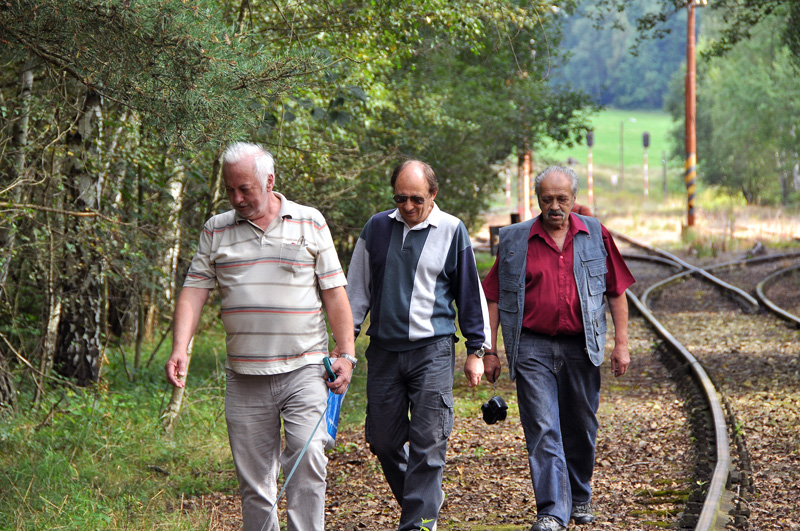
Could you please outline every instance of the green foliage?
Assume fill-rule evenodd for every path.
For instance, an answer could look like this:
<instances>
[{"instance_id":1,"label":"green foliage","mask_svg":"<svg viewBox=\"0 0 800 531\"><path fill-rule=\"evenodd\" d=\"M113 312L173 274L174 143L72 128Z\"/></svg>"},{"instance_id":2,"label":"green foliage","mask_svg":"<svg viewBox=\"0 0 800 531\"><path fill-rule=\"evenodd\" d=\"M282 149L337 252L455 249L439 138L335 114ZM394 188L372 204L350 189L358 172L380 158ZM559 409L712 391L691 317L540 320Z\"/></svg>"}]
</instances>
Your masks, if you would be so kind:
<instances>
[{"instance_id":1,"label":"green foliage","mask_svg":"<svg viewBox=\"0 0 800 531\"><path fill-rule=\"evenodd\" d=\"M719 30L710 42L705 52L706 56L718 56L725 55L737 44L751 38L753 29L777 12L785 17L786 27L777 34L790 49L795 64L800 64L800 44L800 4L793 0L767 0L751 1L731 0L711 0L699 13L704 11L711 12L719 21ZM634 46L639 47L647 39L659 39L672 32L671 21L678 13L685 11L689 3L685 0L658 0L658 5L647 13L638 13L634 18L639 35ZM607 22L606 17L618 23L617 18L623 16L633 4L627 0L596 0L594 4L597 14L595 18L598 22Z\"/></svg>"},{"instance_id":2,"label":"green foliage","mask_svg":"<svg viewBox=\"0 0 800 531\"><path fill-rule=\"evenodd\" d=\"M273 125L260 131L259 139L273 150L282 174L277 186L289 196L319 207L326 216L345 262L356 235L371 214L392 207L387 172L405 157L421 158L434 166L442 185L437 201L446 210L460 216L469 227L475 226L497 184L491 164L504 159L515 147L551 135L567 142L580 133L580 109L587 101L580 95L549 88L542 78L557 59L551 50L559 37L550 12L542 6L500 1L456 4L444 1L415 2L352 4L310 3L285 5L279 14L267 5L254 7L253 15L274 33L270 45L309 46L301 37L314 33L314 45L333 55L351 59L327 69L273 110ZM291 23L291 32L281 25L282 16ZM257 32L262 26L256 21L251 31Z\"/></svg>"},{"instance_id":3,"label":"green foliage","mask_svg":"<svg viewBox=\"0 0 800 531\"><path fill-rule=\"evenodd\" d=\"M258 123L260 116L250 111L255 98L271 99L290 88L295 79L322 64L311 53L277 53L271 56L258 44L235 35L234 28L224 23L219 2L204 0L187 3L181 0L113 1L14 0L5 2L0 12L0 29L6 38L2 54L5 61L22 61L30 54L60 74L65 74L113 103L138 115L144 128L166 143L176 142L186 146L213 144L240 134Z\"/></svg>"},{"instance_id":4,"label":"green foliage","mask_svg":"<svg viewBox=\"0 0 800 531\"><path fill-rule=\"evenodd\" d=\"M580 141L590 106L585 95L549 85L547 77L559 61L557 16L549 5L501 0L456 3L440 0L385 2L228 2L220 0L77 1L23 0L0 3L0 24L6 44L0 55L9 67L0 72L0 101L10 119L0 127L0 204L0 243L9 250L0 259L0 325L17 352L47 376L52 372L54 352L61 355L56 370L72 359L104 361L101 353L125 344L131 380L145 375L142 342L162 336L202 225L209 216L228 207L220 188L219 154L224 141L244 137L262 143L275 153L278 190L289 198L319 208L327 218L344 264L368 216L392 207L387 172L407 156L431 162L441 182L438 204L475 228L498 185L494 167L527 144L537 146L552 138L567 145ZM41 379L3 349L4 368L24 386ZM72 355L75 335L93 340L81 355Z\"/></svg>"},{"instance_id":5,"label":"green foliage","mask_svg":"<svg viewBox=\"0 0 800 531\"><path fill-rule=\"evenodd\" d=\"M729 195L741 195L747 203L775 204L795 202L799 184L791 177L796 163L796 134L800 112L800 94L796 82L797 73L789 50L775 35L785 22L778 13L750 31L750 38L732 47L726 55L698 64L697 115L697 148L700 177L706 182L723 188ZM679 125L674 132L675 153L683 153L683 80L675 78L670 110ZM708 20L712 37L719 29L714 18Z\"/></svg>"},{"instance_id":6,"label":"green foliage","mask_svg":"<svg viewBox=\"0 0 800 531\"><path fill-rule=\"evenodd\" d=\"M477 269L481 278L484 278L494 264L495 262L495 257L488 252L483 251L479 251L475 253Z\"/></svg>"}]
</instances>

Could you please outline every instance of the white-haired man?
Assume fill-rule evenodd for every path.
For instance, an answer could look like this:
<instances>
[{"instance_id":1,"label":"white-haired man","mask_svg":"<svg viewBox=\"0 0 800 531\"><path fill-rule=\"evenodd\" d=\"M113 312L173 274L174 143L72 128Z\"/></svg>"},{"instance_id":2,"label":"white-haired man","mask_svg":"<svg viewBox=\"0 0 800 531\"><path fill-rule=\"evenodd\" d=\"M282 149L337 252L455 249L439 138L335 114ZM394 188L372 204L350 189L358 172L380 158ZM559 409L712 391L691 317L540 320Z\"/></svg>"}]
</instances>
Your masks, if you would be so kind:
<instances>
[{"instance_id":1,"label":"white-haired man","mask_svg":"<svg viewBox=\"0 0 800 531\"><path fill-rule=\"evenodd\" d=\"M208 219L175 309L173 350L165 368L168 381L174 386L183 387L187 370L187 349L210 291L219 285L227 351L225 411L230 443L239 482L245 531L279 530L276 512L266 521L277 498L277 478L280 464L288 476L308 440L309 444L287 488L288 530L323 530L327 459L324 453L325 428L314 430L325 409L328 388L339 394L346 390L355 364L352 316L345 289L346 282L326 221L316 209L294 203L273 190L275 182L272 156L258 145L236 142L223 153L223 174L225 186L233 210ZM322 311L323 304L339 348L332 368L338 377L332 382L326 382L323 358L328 355L328 335ZM284 426L285 448L281 453L281 418Z\"/></svg>"}]
</instances>

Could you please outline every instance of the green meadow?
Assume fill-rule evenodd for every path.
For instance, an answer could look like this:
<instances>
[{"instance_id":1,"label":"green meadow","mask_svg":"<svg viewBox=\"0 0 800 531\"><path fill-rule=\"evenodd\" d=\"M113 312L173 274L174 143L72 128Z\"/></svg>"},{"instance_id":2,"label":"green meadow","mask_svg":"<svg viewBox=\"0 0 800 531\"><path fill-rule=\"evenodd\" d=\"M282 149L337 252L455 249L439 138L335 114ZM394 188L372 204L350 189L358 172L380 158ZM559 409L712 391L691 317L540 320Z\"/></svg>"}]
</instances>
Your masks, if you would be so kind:
<instances>
[{"instance_id":1,"label":"green meadow","mask_svg":"<svg viewBox=\"0 0 800 531\"><path fill-rule=\"evenodd\" d=\"M672 147L670 136L672 130L682 125L674 123L670 115L662 111L604 109L593 117L594 144L592 148L593 172L593 186L596 204L600 198L618 194L624 197L636 198L644 195L644 172L645 150L643 143L643 133L649 133L649 145L646 151L648 167L648 189L650 201L663 201L671 195L680 196L685 192L682 158L670 158ZM571 147L549 144L533 153L534 173L551 164L567 165L571 158L573 168L581 179L578 201L588 202L588 161L589 149L585 140L579 145ZM666 197L664 193L665 183L667 190ZM618 182L614 186L613 178Z\"/></svg>"},{"instance_id":2,"label":"green meadow","mask_svg":"<svg viewBox=\"0 0 800 531\"><path fill-rule=\"evenodd\" d=\"M643 143L643 135L646 131L650 137L650 144L647 150L650 168L661 166L662 154L670 154L669 134L676 126L669 115L662 111L645 111L605 109L591 120L594 131L594 144L592 151L594 166L620 169L620 138L622 134L622 152L625 171L642 171L644 150ZM570 148L551 145L542 150L538 155L542 159L564 162L570 157L578 160L580 165L585 165L588 158L588 148L585 142L581 145Z\"/></svg>"}]
</instances>

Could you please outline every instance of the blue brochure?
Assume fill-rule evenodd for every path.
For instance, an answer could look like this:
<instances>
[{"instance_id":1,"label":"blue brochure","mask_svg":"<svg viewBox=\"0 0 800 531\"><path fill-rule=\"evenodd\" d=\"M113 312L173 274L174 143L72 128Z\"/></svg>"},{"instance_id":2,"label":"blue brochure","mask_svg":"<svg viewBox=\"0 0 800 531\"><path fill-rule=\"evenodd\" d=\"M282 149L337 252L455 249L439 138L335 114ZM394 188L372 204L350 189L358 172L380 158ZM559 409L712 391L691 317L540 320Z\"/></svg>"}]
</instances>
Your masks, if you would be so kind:
<instances>
[{"instance_id":1,"label":"blue brochure","mask_svg":"<svg viewBox=\"0 0 800 531\"><path fill-rule=\"evenodd\" d=\"M327 435L328 435L325 446L326 449L333 449L335 446L335 442L338 430L338 426L341 406L345 394L336 394L330 391L329 391L327 403L326 421Z\"/></svg>"}]
</instances>

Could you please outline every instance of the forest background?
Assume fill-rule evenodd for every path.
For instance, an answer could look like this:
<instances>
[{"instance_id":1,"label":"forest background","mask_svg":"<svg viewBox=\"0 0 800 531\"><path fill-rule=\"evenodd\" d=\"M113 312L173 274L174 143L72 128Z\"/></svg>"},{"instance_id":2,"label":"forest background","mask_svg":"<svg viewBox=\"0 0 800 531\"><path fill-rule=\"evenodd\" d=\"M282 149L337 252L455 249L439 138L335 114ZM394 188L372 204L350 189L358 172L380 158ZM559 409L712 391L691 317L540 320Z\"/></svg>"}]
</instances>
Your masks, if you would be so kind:
<instances>
[{"instance_id":1,"label":"forest background","mask_svg":"<svg viewBox=\"0 0 800 531\"><path fill-rule=\"evenodd\" d=\"M537 153L537 166L560 160L559 149L582 144L600 105L631 109L664 109L676 118L669 158L673 167L682 166L682 84L686 12L681 1L660 0L541 3L504 1L452 2L442 0L374 2L175 0L0 0L0 245L0 415L0 520L24 528L141 526L152 530L179 496L230 487L231 476L207 471L230 468L219 414L221 338L213 310L206 312L192 372L199 375L179 430L162 430L158 417L169 399L162 376L173 303L205 219L229 208L221 188L220 152L229 140L257 141L275 153L278 190L293 200L318 207L327 218L344 265L363 222L374 213L391 207L387 173L404 156L425 159L436 169L443 190L436 202L476 229L504 184L498 170L515 167L525 149ZM800 8L792 2L719 0L701 12L701 59L698 77L698 146L701 186L737 201L796 209L800 187L796 136L800 90L796 83ZM165 527L180 525L180 515L167 514Z\"/></svg>"}]
</instances>

